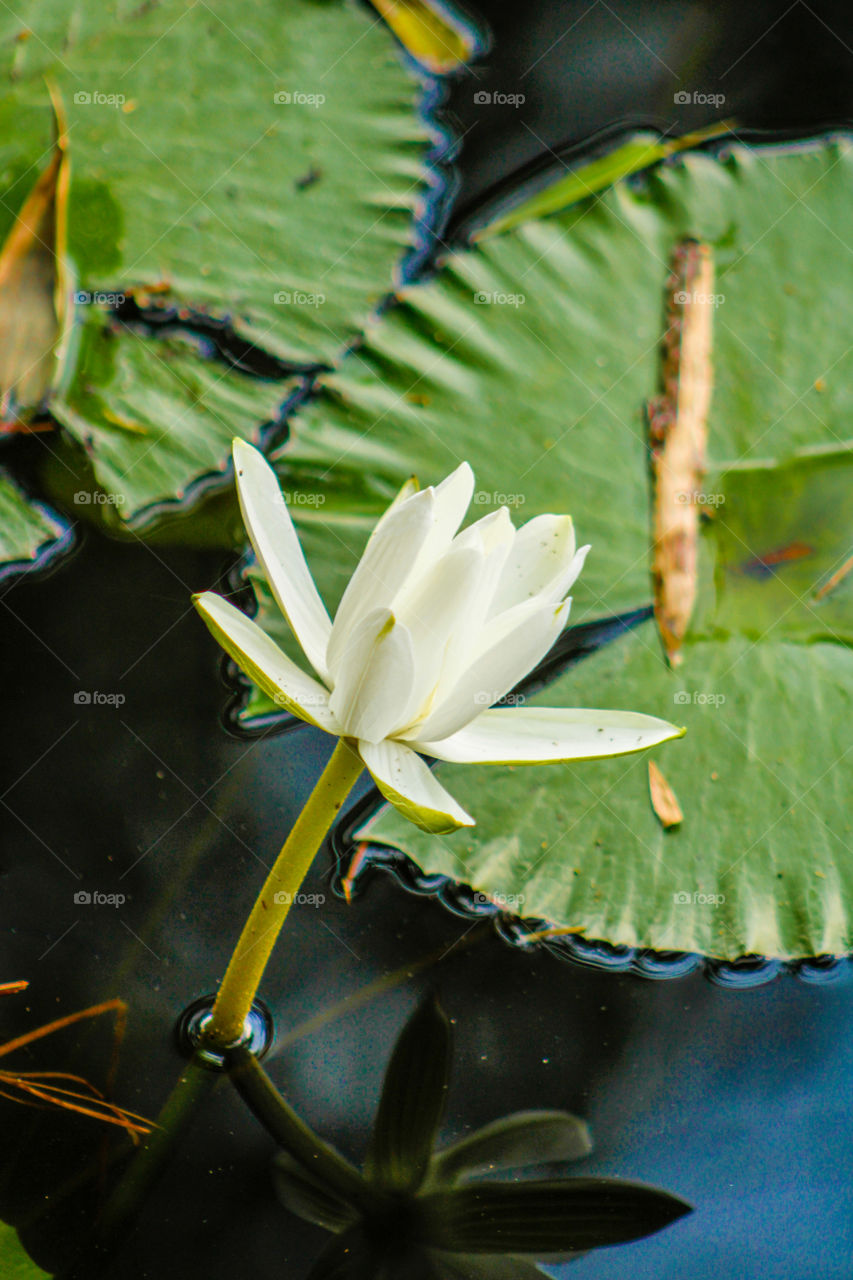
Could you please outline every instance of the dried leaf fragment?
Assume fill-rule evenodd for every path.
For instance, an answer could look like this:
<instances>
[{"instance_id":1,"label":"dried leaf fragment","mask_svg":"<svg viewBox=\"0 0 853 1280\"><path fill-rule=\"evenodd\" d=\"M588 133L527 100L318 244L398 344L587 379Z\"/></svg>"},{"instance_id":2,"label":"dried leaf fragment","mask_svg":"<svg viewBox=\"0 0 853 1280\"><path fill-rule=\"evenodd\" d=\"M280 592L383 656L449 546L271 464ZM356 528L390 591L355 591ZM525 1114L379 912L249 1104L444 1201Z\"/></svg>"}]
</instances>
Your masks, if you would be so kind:
<instances>
[{"instance_id":1,"label":"dried leaf fragment","mask_svg":"<svg viewBox=\"0 0 853 1280\"><path fill-rule=\"evenodd\" d=\"M785 546L751 557L742 564L736 567L736 572L757 578L765 578L771 576L778 566L802 559L814 554L815 547L798 540Z\"/></svg>"},{"instance_id":2,"label":"dried leaf fragment","mask_svg":"<svg viewBox=\"0 0 853 1280\"><path fill-rule=\"evenodd\" d=\"M472 30L467 28L459 19L453 20L451 14L433 0L372 0L373 5L410 54L432 73L445 74L455 70L466 63L474 53L476 42Z\"/></svg>"},{"instance_id":3,"label":"dried leaf fragment","mask_svg":"<svg viewBox=\"0 0 853 1280\"><path fill-rule=\"evenodd\" d=\"M815 602L819 601L836 588L853 570L853 556L850 556L834 574L821 586L814 592L813 599Z\"/></svg>"},{"instance_id":4,"label":"dried leaf fragment","mask_svg":"<svg viewBox=\"0 0 853 1280\"><path fill-rule=\"evenodd\" d=\"M668 284L667 328L663 346L663 393L648 403L653 489L653 556L652 569L655 617L670 666L681 662L680 648L689 624L696 597L700 506L697 500L706 467L707 421L712 385L711 362L713 295L713 267L710 246L691 239L677 245Z\"/></svg>"},{"instance_id":5,"label":"dried leaf fragment","mask_svg":"<svg viewBox=\"0 0 853 1280\"><path fill-rule=\"evenodd\" d=\"M69 167L65 127L58 101L54 99L56 140L51 158L27 197L0 251L0 421L27 430L27 416L41 407L56 379L59 351L68 312L65 261L66 217L69 178Z\"/></svg>"},{"instance_id":6,"label":"dried leaf fragment","mask_svg":"<svg viewBox=\"0 0 853 1280\"><path fill-rule=\"evenodd\" d=\"M660 769L653 761L649 761L648 766L650 795L653 809L656 815L665 829L669 829L678 825L683 821L683 813L675 793L667 781Z\"/></svg>"}]
</instances>

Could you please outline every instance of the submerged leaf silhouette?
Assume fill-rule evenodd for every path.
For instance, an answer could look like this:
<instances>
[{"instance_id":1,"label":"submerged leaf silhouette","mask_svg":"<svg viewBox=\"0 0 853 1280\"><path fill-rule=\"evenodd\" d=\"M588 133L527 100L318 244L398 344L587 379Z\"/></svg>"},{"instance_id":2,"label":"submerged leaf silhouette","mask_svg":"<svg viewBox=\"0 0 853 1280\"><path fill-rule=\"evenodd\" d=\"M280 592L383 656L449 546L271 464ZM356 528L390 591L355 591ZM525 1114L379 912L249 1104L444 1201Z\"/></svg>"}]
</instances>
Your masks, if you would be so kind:
<instances>
[{"instance_id":1,"label":"submerged leaf silhouette","mask_svg":"<svg viewBox=\"0 0 853 1280\"><path fill-rule=\"evenodd\" d=\"M492 1122L434 1155L430 1166L430 1179L448 1185L459 1179L496 1170L509 1170L555 1162L581 1159L593 1149L587 1125L581 1120L564 1112L552 1111L527 1111L516 1113Z\"/></svg>"},{"instance_id":2,"label":"submerged leaf silhouette","mask_svg":"<svg viewBox=\"0 0 853 1280\"><path fill-rule=\"evenodd\" d=\"M451 1058L450 1029L446 1016L433 998L423 1003L403 1030L394 1049L385 1077L378 1111L365 1165L365 1175L379 1186L413 1190L419 1188L426 1172L444 1109Z\"/></svg>"},{"instance_id":3,"label":"submerged leaf silhouette","mask_svg":"<svg viewBox=\"0 0 853 1280\"><path fill-rule=\"evenodd\" d=\"M613 1178L551 1178L539 1180L475 1180L477 1174L582 1158L592 1149L585 1122L562 1112L521 1112L496 1121L438 1153L432 1152L442 1115L451 1058L450 1026L436 999L429 998L417 1009L401 1033L386 1072L374 1130L363 1175L304 1124L274 1086L257 1060L245 1047L227 1054L230 1076L249 1107L284 1150L273 1159L275 1185L283 1205L299 1216L336 1234L309 1274L312 1280L533 1280L542 1274L533 1260L563 1261L591 1248L632 1241L660 1230L691 1210L683 1200L657 1188Z\"/></svg>"},{"instance_id":4,"label":"submerged leaf silhouette","mask_svg":"<svg viewBox=\"0 0 853 1280\"><path fill-rule=\"evenodd\" d=\"M611 1178L575 1178L526 1183L493 1183L467 1187L423 1197L423 1205L430 1236L436 1246L453 1251L480 1253L520 1253L540 1257L547 1254L578 1251L634 1240L656 1232L685 1214L687 1207L682 1200L647 1185Z\"/></svg>"}]
</instances>

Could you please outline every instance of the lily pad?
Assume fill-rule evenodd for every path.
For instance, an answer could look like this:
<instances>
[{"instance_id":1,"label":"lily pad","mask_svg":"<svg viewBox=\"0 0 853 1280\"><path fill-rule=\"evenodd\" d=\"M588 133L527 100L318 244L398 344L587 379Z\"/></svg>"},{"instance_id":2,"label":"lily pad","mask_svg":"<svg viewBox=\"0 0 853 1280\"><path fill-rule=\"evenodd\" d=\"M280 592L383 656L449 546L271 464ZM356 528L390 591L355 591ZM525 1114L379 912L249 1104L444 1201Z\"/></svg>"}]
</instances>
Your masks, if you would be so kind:
<instances>
[{"instance_id":1,"label":"lily pad","mask_svg":"<svg viewBox=\"0 0 853 1280\"><path fill-rule=\"evenodd\" d=\"M589 936L666 951L687 950L730 959L748 952L783 957L842 951L849 946L850 924L845 904L853 900L853 876L847 851L853 830L846 793L850 717L853 712L853 654L838 644L752 643L746 639L688 644L678 674L665 669L651 623L590 658L535 700L549 705L604 704L664 714L687 727L687 736L671 749L654 751L686 812L681 826L664 831L649 799L646 758L526 769L470 767L440 774L461 804L478 817L477 826L461 840L457 836L428 839L386 811L361 835L403 848L424 868L472 884L522 915L582 928ZM832 708L813 729L807 718L818 707Z\"/></svg>"},{"instance_id":2,"label":"lily pad","mask_svg":"<svg viewBox=\"0 0 853 1280\"><path fill-rule=\"evenodd\" d=\"M581 539L593 548L577 586L573 622L619 612L650 601L650 487L644 403L657 391L664 288L673 245L686 234L710 243L715 256L714 387L709 423L709 472L700 501L711 516L702 534L698 600L678 677L669 671L650 627L569 673L538 701L634 709L687 722L689 737L658 756L686 814L682 826L664 835L652 810L643 760L521 770L440 766L440 776L477 818L477 828L456 837L425 840L389 813L368 825L369 838L399 845L429 870L452 874L494 894L525 898L524 911L614 942L731 956L756 951L791 957L853 946L847 909L853 887L843 870L847 824L838 762L853 683L849 646L853 612L853 575L814 599L853 551L849 484L853 354L837 320L853 282L853 262L842 243L853 178L851 145L840 140L810 147L687 156L570 211L528 224L449 258L435 281L405 291L400 306L376 325L359 357L326 379L324 395L298 415L279 461L285 488L306 496L322 476L327 500L310 513L312 565L330 606L362 547L378 486L392 487L413 471L431 483L464 456L475 467L482 509L508 501L518 521L548 510L571 510ZM351 496L358 487L369 501L357 512ZM602 874L603 848L613 865Z\"/></svg>"},{"instance_id":3,"label":"lily pad","mask_svg":"<svg viewBox=\"0 0 853 1280\"><path fill-rule=\"evenodd\" d=\"M257 439L261 426L276 416L283 392L283 384L242 377L201 356L193 343L179 337L158 338L103 324L101 317L94 314L77 327L76 377L66 393L52 401L53 414L77 442L62 437L45 460L41 474L51 492L66 504L71 500L83 516L94 514L108 525L117 526L158 502L180 500L195 479L213 473L224 474L234 435ZM79 457L79 441L84 444L84 460Z\"/></svg>"},{"instance_id":4,"label":"lily pad","mask_svg":"<svg viewBox=\"0 0 853 1280\"><path fill-rule=\"evenodd\" d=\"M53 119L44 76L66 109L71 178L67 210L67 249L76 289L77 332L51 407L76 448L66 451L112 500L112 515L128 521L146 504L176 497L196 478L225 464L225 438L236 429L251 439L293 388L287 369L333 365L395 282L402 259L415 243L415 212L426 196L427 130L417 111L421 85L401 59L391 32L356 3L264 0L250 11L234 0L213 7L168 0L157 6L125 4L84 12L70 0L32 1L0 14L0 239L25 200L48 151ZM257 385L233 369L210 365L197 345L180 353L126 326L111 327L108 312L130 298L174 312L179 323L197 314L229 319L238 340L255 345L282 363L281 377Z\"/></svg>"},{"instance_id":5,"label":"lily pad","mask_svg":"<svg viewBox=\"0 0 853 1280\"><path fill-rule=\"evenodd\" d=\"M0 1269L5 1280L38 1280L49 1275L29 1258L20 1242L17 1232L10 1224L0 1222Z\"/></svg>"},{"instance_id":6,"label":"lily pad","mask_svg":"<svg viewBox=\"0 0 853 1280\"><path fill-rule=\"evenodd\" d=\"M44 549L57 546L68 537L68 529L55 514L42 505L31 501L6 475L0 472L0 564L9 568L24 568L34 561Z\"/></svg>"}]
</instances>

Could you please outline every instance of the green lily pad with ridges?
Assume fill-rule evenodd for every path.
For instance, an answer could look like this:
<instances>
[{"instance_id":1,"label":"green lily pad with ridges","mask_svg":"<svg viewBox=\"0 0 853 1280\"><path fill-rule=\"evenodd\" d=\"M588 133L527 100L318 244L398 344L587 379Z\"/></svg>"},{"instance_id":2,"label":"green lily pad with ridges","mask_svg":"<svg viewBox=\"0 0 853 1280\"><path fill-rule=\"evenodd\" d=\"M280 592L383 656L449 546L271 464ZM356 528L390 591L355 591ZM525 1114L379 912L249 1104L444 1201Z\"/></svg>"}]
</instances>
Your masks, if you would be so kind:
<instances>
[{"instance_id":1,"label":"green lily pad with ridges","mask_svg":"<svg viewBox=\"0 0 853 1280\"><path fill-rule=\"evenodd\" d=\"M108 524L117 527L153 503L184 498L188 486L201 475L225 471L235 435L257 438L261 426L275 416L283 393L281 384L244 377L212 361L200 359L194 345L177 337L152 337L102 325L99 315L91 315L78 331L77 375L67 393L58 395L51 405L56 418L83 447L92 472L89 482L80 467L76 445L63 437L47 456L42 473L52 492L66 496L71 484L93 497L83 514L95 513Z\"/></svg>"},{"instance_id":2,"label":"green lily pad with ridges","mask_svg":"<svg viewBox=\"0 0 853 1280\"><path fill-rule=\"evenodd\" d=\"M0 15L0 237L5 235L49 153L53 122L46 77L54 84L66 113L71 176L68 204L68 251L76 296L76 329L67 365L58 375L53 407L73 446L62 455L109 495L101 513L127 522L148 505L180 496L199 476L225 467L229 430L251 439L292 388L288 365L334 365L399 278L399 265L415 243L416 210L426 197L428 132L417 111L422 86L401 58L391 31L351 0L263 0L249 8L233 0L213 6L168 0L153 6L116 0L96 10L78 0L27 1ZM236 335L282 362L280 376L262 385L206 359L201 351L145 338L131 328L111 329L104 309L116 298L133 296L146 304L228 320ZM47 467L43 482L63 494L63 467ZM143 466L135 424L149 434L150 453Z\"/></svg>"},{"instance_id":3,"label":"green lily pad with ridges","mask_svg":"<svg viewBox=\"0 0 853 1280\"><path fill-rule=\"evenodd\" d=\"M730 958L746 953L788 957L842 951L849 947L850 925L845 904L853 900L853 819L849 805L850 719L853 714L853 653L840 644L752 643L741 637L720 643L697 641L686 646L684 665L676 674L663 669L655 631L650 623L583 662L535 700L538 704L624 707L666 716L688 728L685 738L643 756L529 768L440 766L440 778L478 821L473 831L429 839L387 810L367 829L368 838L400 846L428 871L445 873L512 904L513 913L581 927L590 937L665 950L686 950ZM679 798L685 819L679 827L665 832L652 811L648 783L648 756L655 759Z\"/></svg>"},{"instance_id":4,"label":"green lily pad with ridges","mask_svg":"<svg viewBox=\"0 0 853 1280\"><path fill-rule=\"evenodd\" d=\"M0 563L24 563L34 560L40 550L63 535L64 526L45 508L30 501L5 474L0 473Z\"/></svg>"},{"instance_id":5,"label":"green lily pad with ridges","mask_svg":"<svg viewBox=\"0 0 853 1280\"><path fill-rule=\"evenodd\" d=\"M853 945L846 762L852 681L853 575L821 594L853 553L853 500L850 495L853 350L838 320L853 284L853 255L846 246L853 157L847 140L824 145L684 158L584 205L495 237L446 261L436 280L406 291L399 306L375 326L359 356L327 379L324 395L298 415L278 460L285 488L298 494L323 486L327 501L311 515L310 561L331 606L362 547L374 508L339 498L381 483L391 489L414 470L424 483L439 480L464 456L478 476L477 515L509 501L517 523L543 511L569 511L592 550L575 590L574 622L620 612L650 601L651 490L644 402L658 390L665 287L674 245L688 233L712 244L716 269L709 468L699 501L707 514L701 533L699 596L679 673L668 671L651 624L575 669L538 697L539 703L632 709L685 723L688 736L653 753L685 811L681 826L665 833L650 806L646 757L524 769L438 766L439 777L478 820L475 829L429 839L387 810L366 828L370 838L401 846L428 871L442 871L523 906L522 911L618 943L730 956L757 951L785 957L847 950Z\"/></svg>"}]
</instances>

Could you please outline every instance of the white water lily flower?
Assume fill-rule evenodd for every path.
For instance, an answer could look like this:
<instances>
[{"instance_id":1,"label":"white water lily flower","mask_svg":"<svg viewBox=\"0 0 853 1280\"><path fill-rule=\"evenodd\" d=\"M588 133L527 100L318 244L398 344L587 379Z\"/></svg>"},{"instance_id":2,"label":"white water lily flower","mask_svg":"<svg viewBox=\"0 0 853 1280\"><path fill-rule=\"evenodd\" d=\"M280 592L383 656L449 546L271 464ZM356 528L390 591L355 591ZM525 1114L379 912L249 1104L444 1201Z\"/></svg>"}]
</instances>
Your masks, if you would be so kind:
<instances>
[{"instance_id":1,"label":"white water lily flower","mask_svg":"<svg viewBox=\"0 0 853 1280\"><path fill-rule=\"evenodd\" d=\"M516 531L505 506L458 532L473 495L474 475L466 462L439 485L419 491L409 484L377 523L332 622L315 586L274 472L258 449L235 439L233 453L242 515L254 550L276 600L315 674L307 674L252 620L214 592L195 597L195 604L214 636L252 681L294 715L351 743L384 797L417 826L432 832L447 832L475 822L432 775L422 756L457 762L532 764L614 756L648 748L684 732L661 719L629 712L515 706L491 709L547 654L565 626L571 602L565 595L580 572L589 548L577 549L570 517L540 514Z\"/></svg>"}]
</instances>

